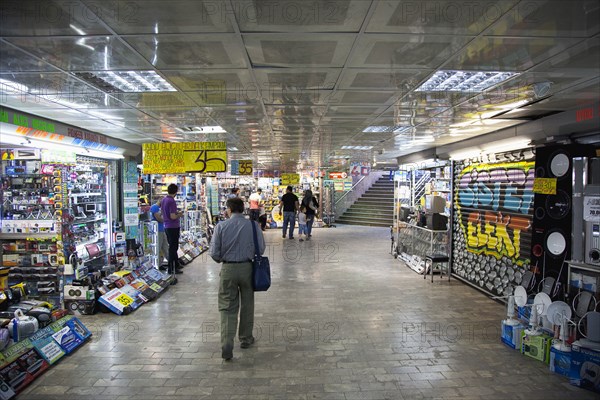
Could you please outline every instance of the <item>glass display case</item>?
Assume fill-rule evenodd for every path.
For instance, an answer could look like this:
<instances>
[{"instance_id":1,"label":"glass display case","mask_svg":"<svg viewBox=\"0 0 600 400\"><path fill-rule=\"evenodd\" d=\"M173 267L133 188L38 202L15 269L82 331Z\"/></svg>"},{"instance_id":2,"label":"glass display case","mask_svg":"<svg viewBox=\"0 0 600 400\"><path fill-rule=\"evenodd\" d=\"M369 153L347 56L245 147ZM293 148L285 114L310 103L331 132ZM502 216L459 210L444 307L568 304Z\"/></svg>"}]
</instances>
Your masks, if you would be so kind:
<instances>
[{"instance_id":1,"label":"glass display case","mask_svg":"<svg viewBox=\"0 0 600 400\"><path fill-rule=\"evenodd\" d=\"M449 256L450 252L449 242L449 231L445 230L432 230L403 222L399 221L397 228L398 233L397 238L396 253L397 257L406 263L408 267L421 274L426 273L425 257L432 254Z\"/></svg>"}]
</instances>

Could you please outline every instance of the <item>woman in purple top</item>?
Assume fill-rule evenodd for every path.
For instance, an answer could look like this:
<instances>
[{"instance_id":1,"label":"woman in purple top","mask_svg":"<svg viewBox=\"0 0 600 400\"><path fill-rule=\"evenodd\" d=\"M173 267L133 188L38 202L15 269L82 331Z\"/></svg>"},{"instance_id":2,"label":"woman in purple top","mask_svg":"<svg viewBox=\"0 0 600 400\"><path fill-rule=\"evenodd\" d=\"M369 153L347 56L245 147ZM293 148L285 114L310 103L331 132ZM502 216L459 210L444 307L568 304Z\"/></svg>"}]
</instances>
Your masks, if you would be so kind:
<instances>
[{"instance_id":1,"label":"woman in purple top","mask_svg":"<svg viewBox=\"0 0 600 400\"><path fill-rule=\"evenodd\" d=\"M178 262L178 258L177 253L179 244L180 230L180 219L183 215L183 212L177 210L177 205L175 199L178 189L177 184L170 184L167 189L168 195L164 197L161 203L162 216L163 216L165 232L169 246L168 263L168 274L181 273L182 269Z\"/></svg>"}]
</instances>

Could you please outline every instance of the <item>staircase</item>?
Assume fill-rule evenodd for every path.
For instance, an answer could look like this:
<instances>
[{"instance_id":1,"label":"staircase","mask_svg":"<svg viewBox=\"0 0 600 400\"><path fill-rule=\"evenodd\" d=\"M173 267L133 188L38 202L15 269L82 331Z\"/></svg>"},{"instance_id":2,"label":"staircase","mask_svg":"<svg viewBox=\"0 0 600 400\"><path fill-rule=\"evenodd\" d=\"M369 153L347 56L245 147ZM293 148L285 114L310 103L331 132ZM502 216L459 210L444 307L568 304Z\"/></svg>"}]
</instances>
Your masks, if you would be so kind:
<instances>
[{"instance_id":1,"label":"staircase","mask_svg":"<svg viewBox=\"0 0 600 400\"><path fill-rule=\"evenodd\" d=\"M388 227L392 225L393 221L394 189L394 183L389 180L388 176L384 176L378 180L341 216L336 219L336 222L342 224Z\"/></svg>"}]
</instances>

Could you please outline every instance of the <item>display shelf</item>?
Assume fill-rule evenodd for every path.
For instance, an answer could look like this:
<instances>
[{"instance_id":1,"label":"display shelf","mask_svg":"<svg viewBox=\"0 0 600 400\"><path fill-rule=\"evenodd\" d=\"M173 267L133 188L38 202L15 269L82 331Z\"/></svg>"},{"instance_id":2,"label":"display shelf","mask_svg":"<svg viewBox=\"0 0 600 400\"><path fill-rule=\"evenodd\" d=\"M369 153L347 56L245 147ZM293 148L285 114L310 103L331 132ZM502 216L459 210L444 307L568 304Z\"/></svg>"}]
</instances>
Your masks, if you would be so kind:
<instances>
[{"instance_id":1,"label":"display shelf","mask_svg":"<svg viewBox=\"0 0 600 400\"><path fill-rule=\"evenodd\" d=\"M21 239L34 240L40 240L57 239L59 236L59 234L55 232L56 233L51 233L47 234L43 233L0 233L0 240L17 240Z\"/></svg>"},{"instance_id":2,"label":"display shelf","mask_svg":"<svg viewBox=\"0 0 600 400\"><path fill-rule=\"evenodd\" d=\"M437 254L449 256L450 252L449 245L449 232L442 230L431 230L411 224L399 222L397 228L397 237L396 252L397 256L407 264L410 268L419 273L426 273L425 258L427 255Z\"/></svg>"}]
</instances>

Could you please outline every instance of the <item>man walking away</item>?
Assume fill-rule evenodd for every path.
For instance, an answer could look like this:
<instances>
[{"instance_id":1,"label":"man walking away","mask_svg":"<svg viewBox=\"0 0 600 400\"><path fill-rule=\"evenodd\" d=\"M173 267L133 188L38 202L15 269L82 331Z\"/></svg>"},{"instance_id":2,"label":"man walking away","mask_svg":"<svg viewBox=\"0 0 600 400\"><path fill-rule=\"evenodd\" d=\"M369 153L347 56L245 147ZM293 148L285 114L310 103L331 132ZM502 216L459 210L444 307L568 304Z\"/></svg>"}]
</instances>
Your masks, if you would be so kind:
<instances>
[{"instance_id":1,"label":"man walking away","mask_svg":"<svg viewBox=\"0 0 600 400\"><path fill-rule=\"evenodd\" d=\"M258 221L260 214L260 209L262 202L263 204L262 193L262 189L259 188L256 192L251 194L249 198L250 219L253 221Z\"/></svg>"},{"instance_id":2,"label":"man walking away","mask_svg":"<svg viewBox=\"0 0 600 400\"><path fill-rule=\"evenodd\" d=\"M286 232L289 223L289 239L294 239L293 234L295 226L295 215L299 208L299 201L298 197L294 194L292 186L287 186L286 193L282 197L280 201L280 207L279 212L280 216L283 212L283 238L286 238Z\"/></svg>"},{"instance_id":3,"label":"man walking away","mask_svg":"<svg viewBox=\"0 0 600 400\"><path fill-rule=\"evenodd\" d=\"M227 199L227 213L231 218L216 225L210 248L210 255L215 262L223 263L220 274L218 305L221 317L221 340L222 358L228 361L232 359L234 340L236 333L239 313L239 333L240 347L245 350L255 342L252 334L254 322L254 292L252 284L252 261L255 252L254 247L252 223L257 225L257 236L259 251L262 256L265 250L265 244L263 235L255 221L247 221L244 217L244 202L238 198Z\"/></svg>"}]
</instances>

